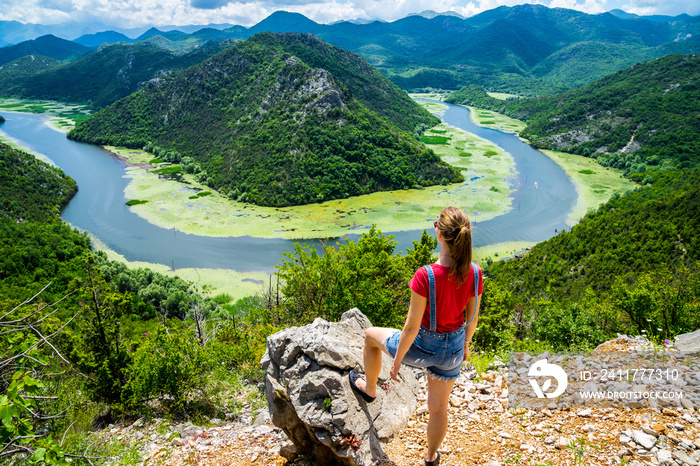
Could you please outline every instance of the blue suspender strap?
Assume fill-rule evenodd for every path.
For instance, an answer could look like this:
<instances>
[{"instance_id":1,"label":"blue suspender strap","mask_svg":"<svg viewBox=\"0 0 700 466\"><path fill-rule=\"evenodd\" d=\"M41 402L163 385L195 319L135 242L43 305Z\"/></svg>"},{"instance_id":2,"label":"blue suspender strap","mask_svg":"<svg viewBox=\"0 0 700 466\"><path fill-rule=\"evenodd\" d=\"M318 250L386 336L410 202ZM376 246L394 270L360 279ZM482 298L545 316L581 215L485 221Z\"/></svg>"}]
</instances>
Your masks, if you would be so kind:
<instances>
[{"instance_id":1,"label":"blue suspender strap","mask_svg":"<svg viewBox=\"0 0 700 466\"><path fill-rule=\"evenodd\" d=\"M468 322L465 323L465 328L470 325L475 318L478 306L479 296L478 294L479 280L480 279L478 266L472 261L471 266L474 273L474 279L475 301L475 305L474 310L471 317Z\"/></svg>"},{"instance_id":2,"label":"blue suspender strap","mask_svg":"<svg viewBox=\"0 0 700 466\"><path fill-rule=\"evenodd\" d=\"M427 271L429 280L429 290L430 312L430 330L435 333L436 329L436 300L435 283L434 274L430 265L424 266Z\"/></svg>"}]
</instances>

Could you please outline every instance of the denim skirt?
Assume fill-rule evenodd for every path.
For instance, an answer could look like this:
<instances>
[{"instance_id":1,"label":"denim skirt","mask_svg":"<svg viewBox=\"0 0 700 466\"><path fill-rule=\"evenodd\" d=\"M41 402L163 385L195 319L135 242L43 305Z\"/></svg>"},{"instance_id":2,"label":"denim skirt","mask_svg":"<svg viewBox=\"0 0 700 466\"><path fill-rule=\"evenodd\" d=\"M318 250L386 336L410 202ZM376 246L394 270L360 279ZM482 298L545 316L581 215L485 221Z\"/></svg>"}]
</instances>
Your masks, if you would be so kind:
<instances>
[{"instance_id":1,"label":"denim skirt","mask_svg":"<svg viewBox=\"0 0 700 466\"><path fill-rule=\"evenodd\" d=\"M402 363L410 366L424 368L435 378L446 380L454 379L459 376L463 361L464 355L465 331L463 326L451 332L443 333L433 332L421 326L420 330L413 343L404 357ZM390 356L395 357L402 331L397 330L393 335L388 338L385 343L385 347Z\"/></svg>"}]
</instances>

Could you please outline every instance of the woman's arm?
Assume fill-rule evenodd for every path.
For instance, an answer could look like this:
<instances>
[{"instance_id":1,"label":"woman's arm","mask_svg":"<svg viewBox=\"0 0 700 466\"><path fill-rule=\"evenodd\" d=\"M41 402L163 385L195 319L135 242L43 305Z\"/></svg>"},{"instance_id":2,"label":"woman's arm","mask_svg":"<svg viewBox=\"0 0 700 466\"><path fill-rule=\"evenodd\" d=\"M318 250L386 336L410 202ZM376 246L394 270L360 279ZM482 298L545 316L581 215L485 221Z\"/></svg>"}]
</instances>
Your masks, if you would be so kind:
<instances>
[{"instance_id":1,"label":"woman's arm","mask_svg":"<svg viewBox=\"0 0 700 466\"><path fill-rule=\"evenodd\" d=\"M475 312L476 314L473 320L465 330L464 358L464 362L468 359L469 351L469 344L476 330L478 321L479 310L481 303L481 294L479 297ZM468 317L471 318L471 313L468 311L474 309L475 303L475 298L471 298L468 302L466 306L468 313Z\"/></svg>"},{"instance_id":2,"label":"woman's arm","mask_svg":"<svg viewBox=\"0 0 700 466\"><path fill-rule=\"evenodd\" d=\"M400 338L397 350L390 372L392 379L398 381L398 373L400 369L402 360L415 339L420 329L421 322L426 308L427 298L422 296L411 289L411 299L408 314Z\"/></svg>"}]
</instances>

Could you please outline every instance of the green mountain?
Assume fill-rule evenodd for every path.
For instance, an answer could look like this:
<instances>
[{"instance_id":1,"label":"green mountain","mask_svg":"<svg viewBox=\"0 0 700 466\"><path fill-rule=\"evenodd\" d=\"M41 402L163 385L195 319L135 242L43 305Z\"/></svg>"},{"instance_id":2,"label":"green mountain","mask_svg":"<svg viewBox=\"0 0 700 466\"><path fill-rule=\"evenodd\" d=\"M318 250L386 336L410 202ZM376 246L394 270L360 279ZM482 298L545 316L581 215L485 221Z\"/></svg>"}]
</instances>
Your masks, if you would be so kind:
<instances>
[{"instance_id":1,"label":"green mountain","mask_svg":"<svg viewBox=\"0 0 700 466\"><path fill-rule=\"evenodd\" d=\"M528 121L528 125L521 134L537 147L564 151L597 158L601 164L627 170L627 174L636 173L638 178L649 169L691 166L700 162L700 62L698 55L670 55L632 66L608 76L582 88L551 96L530 99L504 101L490 97L482 87L474 85L464 87L445 98L447 102L489 109Z\"/></svg>"},{"instance_id":2,"label":"green mountain","mask_svg":"<svg viewBox=\"0 0 700 466\"><path fill-rule=\"evenodd\" d=\"M63 61L72 61L90 52L90 49L82 45L56 37L52 35L46 35L33 40L26 41L15 45L0 48L0 65L4 64L29 55L41 55Z\"/></svg>"},{"instance_id":3,"label":"green mountain","mask_svg":"<svg viewBox=\"0 0 700 466\"><path fill-rule=\"evenodd\" d=\"M134 92L150 80L161 77L201 62L230 46L228 41L217 43L208 43L186 54L179 54L145 42L132 44L122 43L101 46L97 51L74 62L55 67L46 62L44 68L37 69L37 64L24 58L13 68L7 65L0 69L0 84L4 84L2 96L7 97L52 99L71 102L90 102L94 108L100 108Z\"/></svg>"},{"instance_id":4,"label":"green mountain","mask_svg":"<svg viewBox=\"0 0 700 466\"><path fill-rule=\"evenodd\" d=\"M126 42L134 42L129 37L123 34L111 30L109 31L100 32L92 34L86 34L81 36L74 40L74 42L90 48L96 48L105 43Z\"/></svg>"},{"instance_id":5,"label":"green mountain","mask_svg":"<svg viewBox=\"0 0 700 466\"><path fill-rule=\"evenodd\" d=\"M522 134L536 146L557 149L596 157L603 163L635 172L645 172L647 165L700 163L700 57L694 55L672 55L635 65L595 82L586 87L555 96L541 98L533 104L538 110ZM527 101L512 106L528 107Z\"/></svg>"},{"instance_id":6,"label":"green mountain","mask_svg":"<svg viewBox=\"0 0 700 466\"><path fill-rule=\"evenodd\" d=\"M88 142L142 147L147 145L177 152L185 170L198 172L201 180L234 198L259 204L277 206L302 204L375 192L462 181L461 175L410 135L419 124L434 125L438 120L420 107L358 55L327 44L312 35L262 33L172 77L156 80L136 93L93 115L69 133L70 138Z\"/></svg>"}]
</instances>

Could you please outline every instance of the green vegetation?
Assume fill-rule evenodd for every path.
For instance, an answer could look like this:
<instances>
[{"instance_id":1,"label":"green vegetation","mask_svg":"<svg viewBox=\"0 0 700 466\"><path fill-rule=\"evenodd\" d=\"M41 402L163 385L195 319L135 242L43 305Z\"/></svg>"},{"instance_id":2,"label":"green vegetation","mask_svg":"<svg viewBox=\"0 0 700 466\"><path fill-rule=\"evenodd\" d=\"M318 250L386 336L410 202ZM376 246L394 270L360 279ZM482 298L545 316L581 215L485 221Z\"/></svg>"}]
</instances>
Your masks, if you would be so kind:
<instances>
[{"instance_id":1,"label":"green vegetation","mask_svg":"<svg viewBox=\"0 0 700 466\"><path fill-rule=\"evenodd\" d=\"M441 136L422 136L420 140L422 142L425 144L445 144L448 142L449 138Z\"/></svg>"},{"instance_id":2,"label":"green vegetation","mask_svg":"<svg viewBox=\"0 0 700 466\"><path fill-rule=\"evenodd\" d=\"M212 194L212 192L210 191L201 191L196 194L197 195L189 196L189 199L196 199L208 196Z\"/></svg>"},{"instance_id":3,"label":"green vegetation","mask_svg":"<svg viewBox=\"0 0 700 466\"><path fill-rule=\"evenodd\" d=\"M126 201L125 205L126 204L128 206L133 206L138 205L145 204L149 201L145 200L131 199L133 200Z\"/></svg>"},{"instance_id":4,"label":"green vegetation","mask_svg":"<svg viewBox=\"0 0 700 466\"><path fill-rule=\"evenodd\" d=\"M574 90L562 95L539 99L531 104L526 101L521 103L523 111L535 111L522 135L532 141L535 146L553 148L597 158L601 164L626 169L627 174L642 173L638 177L643 179L645 171L659 168L688 167L700 161L700 114L695 103L700 99L700 58L696 56L671 55L666 57L630 67L579 90Z\"/></svg>"},{"instance_id":5,"label":"green vegetation","mask_svg":"<svg viewBox=\"0 0 700 466\"><path fill-rule=\"evenodd\" d=\"M68 137L84 141L150 149L159 158L175 163L202 183L235 200L269 206L284 206L306 204L376 192L463 181L462 175L406 133L420 124L435 124L437 120L355 55L328 45L312 36L295 34L260 34L172 78L153 84L93 115L70 132ZM155 170L159 174L171 175L179 172L176 165ZM181 97L171 103L173 93Z\"/></svg>"},{"instance_id":6,"label":"green vegetation","mask_svg":"<svg viewBox=\"0 0 700 466\"><path fill-rule=\"evenodd\" d=\"M231 42L225 41L220 43L209 43L185 54L179 54L148 43L127 44L118 43L99 48L95 52L69 63L63 63L40 57L37 61L30 57L23 57L5 66L0 69L0 87L3 97L10 97L59 100L65 102L78 102L89 103L92 108L102 108L134 92L145 82L162 79L162 77L201 62L230 46Z\"/></svg>"},{"instance_id":7,"label":"green vegetation","mask_svg":"<svg viewBox=\"0 0 700 466\"><path fill-rule=\"evenodd\" d=\"M618 332L644 333L656 340L670 339L677 334L697 329L700 325L699 286L700 244L695 233L700 226L700 170L662 173L654 183L613 199L596 211L588 214L571 230L537 245L520 259L494 263L489 269L489 280L477 341L482 348L492 348L528 338L547 342L557 349L582 348L594 346L614 336Z\"/></svg>"},{"instance_id":8,"label":"green vegetation","mask_svg":"<svg viewBox=\"0 0 700 466\"><path fill-rule=\"evenodd\" d=\"M538 148L548 148L595 158L600 164L622 169L636 180L650 182L649 172L694 166L699 161L700 117L695 104L700 98L700 60L697 56L670 55L649 62L635 65L606 77L586 87L553 96L533 99L502 101L489 96L479 86L469 86L451 94L444 100L455 103L480 106L528 121L528 125L520 134Z\"/></svg>"},{"instance_id":9,"label":"green vegetation","mask_svg":"<svg viewBox=\"0 0 700 466\"><path fill-rule=\"evenodd\" d=\"M387 236L373 228L356 242L350 241L332 246L325 246L322 255L313 247L297 244L293 253L287 254L277 273L283 284L281 290L286 298L283 308L285 315L294 322L310 322L318 316L336 322L346 310L356 307L366 314L372 323L379 326L399 327L403 325L410 300L410 293L406 284L418 268L434 261L433 251L438 242L424 231L420 239L405 256L394 253L397 243L392 236Z\"/></svg>"},{"instance_id":10,"label":"green vegetation","mask_svg":"<svg viewBox=\"0 0 700 466\"><path fill-rule=\"evenodd\" d=\"M254 325L257 313L248 310L258 302L249 298L247 307L241 303L220 305L198 294L190 283L143 269L129 270L122 264L108 260L104 253L92 253L90 239L59 220L58 212L75 191L75 183L60 172L28 155L0 143L0 172L3 206L0 223L0 410L4 413L0 431L0 448L14 456L18 451L53 464L67 464L68 458L79 459L86 449L84 436L98 416L107 419L158 412L198 417L202 411L221 416L227 400L213 406L210 397L222 390L248 391L239 375L231 379L231 369L258 379L257 363L264 349L264 339L275 327ZM156 409L151 402L158 397L163 401ZM40 429L50 435L34 435ZM212 332L215 321L220 332ZM26 351L26 357L16 357Z\"/></svg>"},{"instance_id":11,"label":"green vegetation","mask_svg":"<svg viewBox=\"0 0 700 466\"><path fill-rule=\"evenodd\" d=\"M451 93L444 98L444 102L475 107L482 109L492 110L501 113L506 113L507 103L518 99L500 99L490 96L483 87L475 84L471 84Z\"/></svg>"},{"instance_id":12,"label":"green vegetation","mask_svg":"<svg viewBox=\"0 0 700 466\"><path fill-rule=\"evenodd\" d=\"M57 218L61 208L66 205L77 191L77 186L74 181L66 177L60 169L48 166L32 157L0 143L0 218L10 218L21 222L26 221L45 221ZM27 184L27 180L32 180L31 184Z\"/></svg>"}]
</instances>

